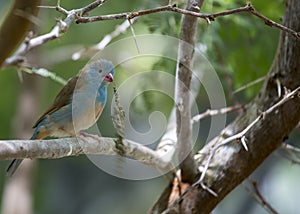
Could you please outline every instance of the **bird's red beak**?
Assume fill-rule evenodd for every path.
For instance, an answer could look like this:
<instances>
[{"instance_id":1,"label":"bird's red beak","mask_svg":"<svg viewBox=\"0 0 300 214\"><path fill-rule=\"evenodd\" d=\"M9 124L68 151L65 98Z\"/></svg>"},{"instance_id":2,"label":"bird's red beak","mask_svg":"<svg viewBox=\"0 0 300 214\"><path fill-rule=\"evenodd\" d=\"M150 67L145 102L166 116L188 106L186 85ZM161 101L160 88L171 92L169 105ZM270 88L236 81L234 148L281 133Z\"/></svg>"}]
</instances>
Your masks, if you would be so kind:
<instances>
[{"instance_id":1,"label":"bird's red beak","mask_svg":"<svg viewBox=\"0 0 300 214\"><path fill-rule=\"evenodd\" d=\"M113 75L110 73L109 73L105 76L104 80L108 82L113 82Z\"/></svg>"}]
</instances>

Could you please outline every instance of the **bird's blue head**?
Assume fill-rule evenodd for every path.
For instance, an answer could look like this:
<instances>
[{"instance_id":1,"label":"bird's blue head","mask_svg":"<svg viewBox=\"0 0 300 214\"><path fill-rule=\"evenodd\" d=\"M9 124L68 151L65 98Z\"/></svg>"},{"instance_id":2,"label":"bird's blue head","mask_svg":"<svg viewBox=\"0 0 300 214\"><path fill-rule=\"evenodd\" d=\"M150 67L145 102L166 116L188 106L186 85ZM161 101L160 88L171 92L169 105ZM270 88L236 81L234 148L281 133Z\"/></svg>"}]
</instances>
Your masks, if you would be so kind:
<instances>
[{"instance_id":1,"label":"bird's blue head","mask_svg":"<svg viewBox=\"0 0 300 214\"><path fill-rule=\"evenodd\" d=\"M86 70L86 77L88 80L95 81L101 81L101 85L103 86L107 86L109 84L107 83L113 82L114 68L113 64L109 61L101 59L100 60L96 60L89 63L86 66L83 70L85 72Z\"/></svg>"}]
</instances>

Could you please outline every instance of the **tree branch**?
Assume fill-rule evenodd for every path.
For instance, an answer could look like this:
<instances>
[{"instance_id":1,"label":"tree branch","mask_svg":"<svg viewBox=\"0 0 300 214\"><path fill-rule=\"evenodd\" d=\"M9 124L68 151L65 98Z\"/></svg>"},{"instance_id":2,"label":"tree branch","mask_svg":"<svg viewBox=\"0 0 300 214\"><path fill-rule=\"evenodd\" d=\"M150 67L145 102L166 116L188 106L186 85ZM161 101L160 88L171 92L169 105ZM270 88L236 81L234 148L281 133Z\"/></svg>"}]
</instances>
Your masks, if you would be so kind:
<instances>
[{"instance_id":1,"label":"tree branch","mask_svg":"<svg viewBox=\"0 0 300 214\"><path fill-rule=\"evenodd\" d=\"M237 142L241 142L246 151L248 151L248 148L246 144L247 140L246 135L258 122L265 119L266 115L272 113L276 110L282 105L288 101L295 98L299 98L300 96L300 86L287 94L279 101L263 112L241 131L223 140L219 143L214 145L211 149L210 153L207 159L206 163L204 167L200 166L198 170L202 172L200 178L196 183L196 184L200 184L204 179L206 173L213 157L218 149L228 144L228 143L236 141ZM203 154L199 153L201 154L195 156L195 159L198 159L199 163L203 161ZM222 164L221 162L220 165Z\"/></svg>"},{"instance_id":2,"label":"tree branch","mask_svg":"<svg viewBox=\"0 0 300 214\"><path fill-rule=\"evenodd\" d=\"M296 91L293 98L279 105L274 104L279 103L283 95L278 96L278 82L281 89L287 87L291 90L299 90L300 62L300 43L296 38L288 36L288 34L283 31L280 38L280 43L277 54L274 60L264 84L259 94L251 103L247 105L245 114L241 115L232 123L223 130L220 136L214 139L198 152L203 155L198 166L204 166L208 160L211 149L227 138L234 135L244 129L264 111L271 109L271 113L267 114L264 118L259 120L246 134L249 151L245 151L239 144L235 143L228 144L219 148L215 153L209 165L204 183L218 194L218 198L214 196L207 191L201 188L192 188L183 198L181 205L181 209L185 211L193 211L189 213L199 213L200 209L202 213L210 213L215 206L234 188L246 178L275 150L279 147L293 129L299 123L300 117L300 97L296 96ZM285 12L284 25L292 29L300 30L300 13L299 15L300 5L298 0L290 0ZM276 109L272 108L276 105Z\"/></svg>"},{"instance_id":3,"label":"tree branch","mask_svg":"<svg viewBox=\"0 0 300 214\"><path fill-rule=\"evenodd\" d=\"M268 18L264 16L254 9L253 5L247 2L246 6L225 11L217 13L208 14L204 14L197 12L185 9L178 8L175 4L170 4L163 6L146 10L143 10L135 12L127 12L116 14L88 17L83 17L86 13L104 4L108 0L98 0L82 8L76 9L69 11L61 7L58 1L58 5L54 7L48 6L42 8L55 8L59 12L67 16L63 21L61 20L57 22L57 23L49 33L24 41L15 54L11 57L5 60L5 66L10 66L18 64L23 62L24 60L23 56L32 49L54 39L58 38L65 33L72 23L87 23L99 21L109 20L124 19L129 20L137 17L151 14L166 11L174 12L195 17L204 19L210 22L215 20L215 18L221 17L229 15L243 12L247 12L252 14L256 16L265 22L268 26L272 26L290 34L300 40L300 33L293 30L293 29L277 23Z\"/></svg>"},{"instance_id":4,"label":"tree branch","mask_svg":"<svg viewBox=\"0 0 300 214\"><path fill-rule=\"evenodd\" d=\"M215 18L221 17L238 13L245 12L251 13L259 18L264 21L267 25L275 27L292 35L298 39L300 39L300 33L293 30L280 24L275 22L261 14L257 11L255 9L251 3L247 3L246 6L225 11L211 14L203 14L196 11L191 11L187 9L183 9L179 8L175 4L163 6L151 9L134 12L127 12L116 14L105 15L101 16L85 17L81 17L75 21L78 23L87 23L107 20L126 19L131 19L135 17L147 15L155 13L167 11L179 13L186 15L189 15L207 20L209 23L215 20Z\"/></svg>"},{"instance_id":5,"label":"tree branch","mask_svg":"<svg viewBox=\"0 0 300 214\"><path fill-rule=\"evenodd\" d=\"M196 177L197 171L196 166L193 158L192 147L192 127L191 123L190 94L191 82L192 74L191 69L193 64L193 60L195 41L195 37L197 26L197 17L184 15L182 18L181 24L180 39L178 51L178 55L176 71L175 88L175 94L174 94L176 109L176 126L178 150L178 158L180 162L181 175L182 181L187 182L193 182L195 175ZM192 0L189 0L186 5L187 10L195 11L199 12L201 7L202 1L196 2Z\"/></svg>"},{"instance_id":6,"label":"tree branch","mask_svg":"<svg viewBox=\"0 0 300 214\"><path fill-rule=\"evenodd\" d=\"M54 159L69 156L76 156L82 154L94 154L119 155L119 148L116 148L119 139L98 137L97 135L92 137L78 138L69 138L45 140L4 140L0 141L0 160L31 158L43 158ZM124 157L127 157L162 170L171 170L172 168L170 162L166 162L162 156L147 147L129 140L123 140L123 149L122 147Z\"/></svg>"},{"instance_id":7,"label":"tree branch","mask_svg":"<svg viewBox=\"0 0 300 214\"><path fill-rule=\"evenodd\" d=\"M265 208L268 213L275 214L279 214L265 199L261 193L258 186L257 182L249 178L248 181L252 186L254 190L252 190L248 187L245 185L243 185L244 188L248 193L251 196L264 208Z\"/></svg>"},{"instance_id":8,"label":"tree branch","mask_svg":"<svg viewBox=\"0 0 300 214\"><path fill-rule=\"evenodd\" d=\"M128 20L125 20L124 22L116 27L114 31L108 34L103 37L100 42L92 46L84 48L72 54L72 58L73 60L77 60L83 57L90 57L94 56L97 52L104 49L111 41L111 40L115 38L126 31L130 26L130 24ZM131 23L134 23L137 19L138 17L131 19Z\"/></svg>"},{"instance_id":9,"label":"tree branch","mask_svg":"<svg viewBox=\"0 0 300 214\"><path fill-rule=\"evenodd\" d=\"M77 19L88 12L89 12L97 7L98 7L105 3L108 0L97 0L92 3L84 7L77 9L76 9L69 11L66 10L60 6L60 1L58 1L58 5L55 8L57 11L65 15L66 15L66 17L63 21L59 20L49 33L33 38L24 41L13 56L5 60L5 62L4 66L8 66L15 65L21 63L26 59L22 57L32 49L54 39L58 38L67 31L71 24L75 22L76 18ZM48 7L49 8L53 8L53 7Z\"/></svg>"},{"instance_id":10,"label":"tree branch","mask_svg":"<svg viewBox=\"0 0 300 214\"><path fill-rule=\"evenodd\" d=\"M177 125L176 120L176 106L174 106L171 112L169 119L167 128L157 147L156 151L160 156L164 156L164 158L167 162L171 162L177 149L177 136L176 129ZM172 186L175 184L170 183L169 185L164 191L161 196L149 212L149 213L153 214L160 213L167 208L170 201L169 196L170 198L173 196L169 195L174 191L169 190L178 186ZM196 97L199 91L200 87L200 82L197 77L193 74L191 82L192 86L190 91L193 96ZM190 109L193 104L194 103L190 102L189 107ZM180 180L180 178L178 179L177 180Z\"/></svg>"},{"instance_id":11,"label":"tree branch","mask_svg":"<svg viewBox=\"0 0 300 214\"><path fill-rule=\"evenodd\" d=\"M243 109L243 106L241 105L237 105L235 106L222 108L220 109L208 109L204 112L200 114L193 116L191 122L193 124L200 121L201 120L207 117L212 116L218 115L221 114L225 114L234 111L238 110Z\"/></svg>"}]
</instances>

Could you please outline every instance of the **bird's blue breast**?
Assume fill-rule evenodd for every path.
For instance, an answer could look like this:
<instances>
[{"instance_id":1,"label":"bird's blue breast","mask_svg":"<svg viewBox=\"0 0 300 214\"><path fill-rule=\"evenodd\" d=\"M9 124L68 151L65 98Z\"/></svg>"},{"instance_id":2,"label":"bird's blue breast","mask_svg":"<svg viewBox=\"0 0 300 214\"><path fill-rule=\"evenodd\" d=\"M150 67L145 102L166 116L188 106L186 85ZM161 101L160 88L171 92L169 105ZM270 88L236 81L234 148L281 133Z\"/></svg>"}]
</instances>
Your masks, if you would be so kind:
<instances>
[{"instance_id":1,"label":"bird's blue breast","mask_svg":"<svg viewBox=\"0 0 300 214\"><path fill-rule=\"evenodd\" d=\"M104 105L105 105L107 98L107 87L100 86L98 90L98 92L96 98L96 102L99 102L103 104Z\"/></svg>"}]
</instances>

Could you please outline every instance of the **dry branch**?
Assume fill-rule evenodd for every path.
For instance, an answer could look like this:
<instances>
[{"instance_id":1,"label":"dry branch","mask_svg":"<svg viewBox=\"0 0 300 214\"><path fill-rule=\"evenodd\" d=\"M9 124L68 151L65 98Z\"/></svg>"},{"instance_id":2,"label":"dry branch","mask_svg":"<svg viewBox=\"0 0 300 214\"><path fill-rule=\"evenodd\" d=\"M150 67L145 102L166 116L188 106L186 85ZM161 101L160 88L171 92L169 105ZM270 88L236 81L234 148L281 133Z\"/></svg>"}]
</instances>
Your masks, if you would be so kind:
<instances>
[{"instance_id":1,"label":"dry branch","mask_svg":"<svg viewBox=\"0 0 300 214\"><path fill-rule=\"evenodd\" d=\"M242 184L243 187L251 197L258 202L261 206L265 208L268 213L274 214L278 214L278 213L266 200L261 193L258 187L258 186L257 182L249 178L248 181L252 186L254 190L253 190L244 184Z\"/></svg>"},{"instance_id":2,"label":"dry branch","mask_svg":"<svg viewBox=\"0 0 300 214\"><path fill-rule=\"evenodd\" d=\"M178 8L176 4L168 5L155 8L151 9L134 12L129 12L99 16L87 17L81 17L76 20L77 23L87 23L107 20L126 19L131 19L136 17L141 16L147 15L160 12L168 11L196 17L201 18L206 20L210 23L215 20L215 18L221 17L238 13L244 12L248 12L259 18L265 22L268 26L275 27L292 35L298 39L300 39L300 33L295 31L292 29L275 22L272 20L266 17L257 11L255 9L252 4L248 3L247 2L246 6L225 11L211 14L203 14L196 11L190 11L192 10Z\"/></svg>"},{"instance_id":3,"label":"dry branch","mask_svg":"<svg viewBox=\"0 0 300 214\"><path fill-rule=\"evenodd\" d=\"M49 33L33 38L27 40L26 39L13 56L5 60L5 66L10 66L19 64L24 61L24 55L29 51L34 48L54 39L58 38L65 33L72 23L87 23L99 21L109 20L124 19L128 20L133 19L137 17L160 12L167 11L174 12L195 17L204 19L210 22L215 20L215 18L221 17L229 15L243 12L247 12L253 14L265 22L268 26L272 26L290 34L300 40L300 33L290 28L275 22L273 20L269 19L254 9L253 5L247 2L246 6L225 11L217 13L207 14L202 14L197 11L193 11L186 9L177 8L176 4L170 4L156 8L146 10L142 10L134 12L127 12L116 14L88 17L83 17L86 13L104 4L108 0L98 0L82 8L71 10L69 11L63 8L59 5L60 1L58 1L58 5L53 7L49 6L42 7L44 8L53 8L67 17L63 20L59 20Z\"/></svg>"},{"instance_id":4,"label":"dry branch","mask_svg":"<svg viewBox=\"0 0 300 214\"><path fill-rule=\"evenodd\" d=\"M78 138L50 139L52 140L4 140L0 141L0 160L31 158L44 158L53 159L84 154L88 155L91 154L119 155L116 145L119 139L109 138L104 138L96 136L92 137ZM158 169L162 169L166 170L171 169L170 163L165 161L162 156L160 156L152 150L138 143L127 140L122 140L123 146L124 156L154 167Z\"/></svg>"}]
</instances>

